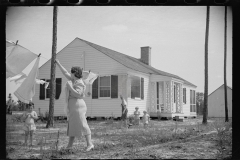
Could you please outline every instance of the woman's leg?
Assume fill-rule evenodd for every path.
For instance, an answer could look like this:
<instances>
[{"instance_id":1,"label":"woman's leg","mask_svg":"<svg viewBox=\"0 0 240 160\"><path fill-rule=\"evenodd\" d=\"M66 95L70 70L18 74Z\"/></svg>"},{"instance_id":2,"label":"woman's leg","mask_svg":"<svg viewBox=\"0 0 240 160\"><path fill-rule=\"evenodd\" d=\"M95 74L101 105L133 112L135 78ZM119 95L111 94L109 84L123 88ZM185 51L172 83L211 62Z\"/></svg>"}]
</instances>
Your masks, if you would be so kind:
<instances>
[{"instance_id":1,"label":"woman's leg","mask_svg":"<svg viewBox=\"0 0 240 160\"><path fill-rule=\"evenodd\" d=\"M85 135L86 140L87 142L87 146L92 146L93 144L91 140L91 134L87 134L89 135Z\"/></svg>"},{"instance_id":2,"label":"woman's leg","mask_svg":"<svg viewBox=\"0 0 240 160\"><path fill-rule=\"evenodd\" d=\"M73 144L74 140L75 137L69 137L69 142L67 148L71 148Z\"/></svg>"}]
</instances>

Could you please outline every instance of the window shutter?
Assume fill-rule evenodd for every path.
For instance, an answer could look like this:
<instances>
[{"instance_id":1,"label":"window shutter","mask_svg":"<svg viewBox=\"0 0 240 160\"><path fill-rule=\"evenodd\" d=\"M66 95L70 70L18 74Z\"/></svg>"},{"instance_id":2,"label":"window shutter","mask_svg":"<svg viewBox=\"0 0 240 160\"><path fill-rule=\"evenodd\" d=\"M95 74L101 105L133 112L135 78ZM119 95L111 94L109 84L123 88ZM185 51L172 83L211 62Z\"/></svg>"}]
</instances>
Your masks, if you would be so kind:
<instances>
[{"instance_id":1,"label":"window shutter","mask_svg":"<svg viewBox=\"0 0 240 160\"><path fill-rule=\"evenodd\" d=\"M186 105L186 88L183 88L183 101Z\"/></svg>"},{"instance_id":2,"label":"window shutter","mask_svg":"<svg viewBox=\"0 0 240 160\"><path fill-rule=\"evenodd\" d=\"M185 103L187 103L186 99L187 100L186 96L187 98L187 91L185 87Z\"/></svg>"},{"instance_id":3,"label":"window shutter","mask_svg":"<svg viewBox=\"0 0 240 160\"><path fill-rule=\"evenodd\" d=\"M141 99L144 99L144 78L141 78Z\"/></svg>"},{"instance_id":4,"label":"window shutter","mask_svg":"<svg viewBox=\"0 0 240 160\"><path fill-rule=\"evenodd\" d=\"M56 90L55 99L59 99L61 93L61 89L62 83L61 85L62 79L60 78L56 78Z\"/></svg>"},{"instance_id":5,"label":"window shutter","mask_svg":"<svg viewBox=\"0 0 240 160\"><path fill-rule=\"evenodd\" d=\"M196 98L195 90L193 90L193 104L196 104L196 99L195 96Z\"/></svg>"},{"instance_id":6,"label":"window shutter","mask_svg":"<svg viewBox=\"0 0 240 160\"><path fill-rule=\"evenodd\" d=\"M116 75L111 75L111 98L118 98L118 76Z\"/></svg>"},{"instance_id":7,"label":"window shutter","mask_svg":"<svg viewBox=\"0 0 240 160\"><path fill-rule=\"evenodd\" d=\"M135 98L134 91L132 90L135 90L131 88L133 87L132 83L132 79L130 79L130 84L129 82L130 86L130 95L133 100Z\"/></svg>"},{"instance_id":8,"label":"window shutter","mask_svg":"<svg viewBox=\"0 0 240 160\"><path fill-rule=\"evenodd\" d=\"M192 90L190 90L190 104L192 104L192 100L193 98L192 97L193 93L192 95Z\"/></svg>"},{"instance_id":9,"label":"window shutter","mask_svg":"<svg viewBox=\"0 0 240 160\"><path fill-rule=\"evenodd\" d=\"M40 84L40 91L39 98L40 100L44 100L45 98L45 84ZM43 80L45 81L45 79L40 79Z\"/></svg>"},{"instance_id":10,"label":"window shutter","mask_svg":"<svg viewBox=\"0 0 240 160\"><path fill-rule=\"evenodd\" d=\"M98 79L100 78L98 78L93 82L92 87L92 99L98 99Z\"/></svg>"},{"instance_id":11,"label":"window shutter","mask_svg":"<svg viewBox=\"0 0 240 160\"><path fill-rule=\"evenodd\" d=\"M186 102L187 98L186 98L187 96L186 90L187 91L185 87L185 103L187 103L187 100Z\"/></svg>"},{"instance_id":12,"label":"window shutter","mask_svg":"<svg viewBox=\"0 0 240 160\"><path fill-rule=\"evenodd\" d=\"M127 78L127 90L128 98L132 97L131 96L131 76L127 76L128 80Z\"/></svg>"},{"instance_id":13,"label":"window shutter","mask_svg":"<svg viewBox=\"0 0 240 160\"><path fill-rule=\"evenodd\" d=\"M185 89L183 87L183 103L185 103Z\"/></svg>"}]
</instances>

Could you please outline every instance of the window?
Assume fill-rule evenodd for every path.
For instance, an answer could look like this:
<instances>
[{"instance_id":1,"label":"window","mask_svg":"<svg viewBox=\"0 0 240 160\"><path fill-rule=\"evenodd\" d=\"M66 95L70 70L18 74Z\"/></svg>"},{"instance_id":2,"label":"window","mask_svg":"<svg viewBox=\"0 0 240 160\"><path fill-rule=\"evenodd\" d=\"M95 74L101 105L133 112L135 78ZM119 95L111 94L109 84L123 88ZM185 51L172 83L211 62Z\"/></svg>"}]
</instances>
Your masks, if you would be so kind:
<instances>
[{"instance_id":1,"label":"window","mask_svg":"<svg viewBox=\"0 0 240 160\"><path fill-rule=\"evenodd\" d=\"M136 76L132 76L130 77L131 89L131 98L134 99L144 99L144 78L141 78Z\"/></svg>"},{"instance_id":2,"label":"window","mask_svg":"<svg viewBox=\"0 0 240 160\"><path fill-rule=\"evenodd\" d=\"M136 98L140 98L140 77L134 76L132 76L131 79L131 98L134 98L132 99Z\"/></svg>"},{"instance_id":3,"label":"window","mask_svg":"<svg viewBox=\"0 0 240 160\"><path fill-rule=\"evenodd\" d=\"M49 99L50 97L50 83L47 88L45 88L45 84L40 84L40 92L39 96L40 94L39 99L42 100ZM61 87L62 83L61 85L62 79L60 78L56 78L55 84L56 82L55 91L55 99L59 99L61 92ZM47 82L50 82L50 79L40 79L45 81Z\"/></svg>"},{"instance_id":4,"label":"window","mask_svg":"<svg viewBox=\"0 0 240 160\"><path fill-rule=\"evenodd\" d=\"M183 103L187 104L186 103L186 88L183 88Z\"/></svg>"},{"instance_id":5,"label":"window","mask_svg":"<svg viewBox=\"0 0 240 160\"><path fill-rule=\"evenodd\" d=\"M92 99L98 99L99 97L104 98L108 97L109 98L118 98L118 76L116 75L113 75L109 76L101 76L99 77L93 82L92 87Z\"/></svg>"},{"instance_id":6,"label":"window","mask_svg":"<svg viewBox=\"0 0 240 160\"><path fill-rule=\"evenodd\" d=\"M110 97L111 85L111 83L110 76L102 76L104 77L100 77L99 88L100 96L98 97Z\"/></svg>"},{"instance_id":7,"label":"window","mask_svg":"<svg viewBox=\"0 0 240 160\"><path fill-rule=\"evenodd\" d=\"M194 90L190 90L190 112L196 112L196 100L195 97L196 99L195 95L195 91Z\"/></svg>"}]
</instances>

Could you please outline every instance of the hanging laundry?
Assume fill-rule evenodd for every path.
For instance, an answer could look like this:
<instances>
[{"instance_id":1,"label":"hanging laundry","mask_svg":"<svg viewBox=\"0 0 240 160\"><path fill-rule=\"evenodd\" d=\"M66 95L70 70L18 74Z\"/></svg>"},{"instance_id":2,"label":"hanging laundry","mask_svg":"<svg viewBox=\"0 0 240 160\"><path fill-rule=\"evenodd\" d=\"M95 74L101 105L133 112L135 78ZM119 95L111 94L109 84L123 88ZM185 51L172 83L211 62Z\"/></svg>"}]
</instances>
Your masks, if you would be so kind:
<instances>
[{"instance_id":1,"label":"hanging laundry","mask_svg":"<svg viewBox=\"0 0 240 160\"><path fill-rule=\"evenodd\" d=\"M6 78L12 77L17 75L21 73L38 55L33 53L27 49L19 45L14 44L13 42L7 41L6 42Z\"/></svg>"},{"instance_id":2,"label":"hanging laundry","mask_svg":"<svg viewBox=\"0 0 240 160\"><path fill-rule=\"evenodd\" d=\"M48 86L49 84L50 83L43 80L36 79L36 83L39 84L45 84L45 90Z\"/></svg>"},{"instance_id":3,"label":"hanging laundry","mask_svg":"<svg viewBox=\"0 0 240 160\"><path fill-rule=\"evenodd\" d=\"M49 84L49 82L46 82L45 84L45 88L46 90Z\"/></svg>"},{"instance_id":4,"label":"hanging laundry","mask_svg":"<svg viewBox=\"0 0 240 160\"><path fill-rule=\"evenodd\" d=\"M23 73L22 77L21 74L20 74L9 79L11 83L11 81L13 81L17 84L19 84L23 83L23 82L26 78L27 77L23 72L22 75ZM45 90L48 86L49 84L50 83L43 80L36 79L35 82L36 80L36 84L45 84Z\"/></svg>"},{"instance_id":5,"label":"hanging laundry","mask_svg":"<svg viewBox=\"0 0 240 160\"><path fill-rule=\"evenodd\" d=\"M22 84L14 93L15 96L21 101L25 103L30 103L28 102L32 101L32 98L35 94L35 90L36 78L38 74L38 70L40 57L39 56L36 60L36 61L32 69L27 77Z\"/></svg>"},{"instance_id":6,"label":"hanging laundry","mask_svg":"<svg viewBox=\"0 0 240 160\"><path fill-rule=\"evenodd\" d=\"M88 71L83 71L82 74L82 79L87 79L89 75L90 72Z\"/></svg>"},{"instance_id":7,"label":"hanging laundry","mask_svg":"<svg viewBox=\"0 0 240 160\"><path fill-rule=\"evenodd\" d=\"M47 82L43 80L36 79L36 83L39 84L45 84Z\"/></svg>"},{"instance_id":8,"label":"hanging laundry","mask_svg":"<svg viewBox=\"0 0 240 160\"><path fill-rule=\"evenodd\" d=\"M21 73L13 77L9 78L10 83L12 81L16 82L15 83L21 79L28 77L25 75L27 74Z\"/></svg>"},{"instance_id":9,"label":"hanging laundry","mask_svg":"<svg viewBox=\"0 0 240 160\"><path fill-rule=\"evenodd\" d=\"M85 84L91 84L97 79L98 75L99 74L92 73L94 72L83 71L83 80Z\"/></svg>"},{"instance_id":10,"label":"hanging laundry","mask_svg":"<svg viewBox=\"0 0 240 160\"><path fill-rule=\"evenodd\" d=\"M17 45L15 43L8 40L6 40L6 59L12 51L12 49Z\"/></svg>"}]
</instances>

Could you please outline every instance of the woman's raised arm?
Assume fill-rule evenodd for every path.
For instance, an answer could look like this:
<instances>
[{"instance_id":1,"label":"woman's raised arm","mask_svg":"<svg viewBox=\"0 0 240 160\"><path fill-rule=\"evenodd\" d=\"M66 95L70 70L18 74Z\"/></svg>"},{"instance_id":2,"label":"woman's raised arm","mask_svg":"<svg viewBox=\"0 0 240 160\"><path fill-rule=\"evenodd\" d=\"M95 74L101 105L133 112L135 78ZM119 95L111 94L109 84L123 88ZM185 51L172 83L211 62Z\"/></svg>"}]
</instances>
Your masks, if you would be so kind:
<instances>
[{"instance_id":1,"label":"woman's raised arm","mask_svg":"<svg viewBox=\"0 0 240 160\"><path fill-rule=\"evenodd\" d=\"M71 80L71 76L69 72L61 65L58 59L56 59L56 63L59 67L64 76L69 80Z\"/></svg>"}]
</instances>

